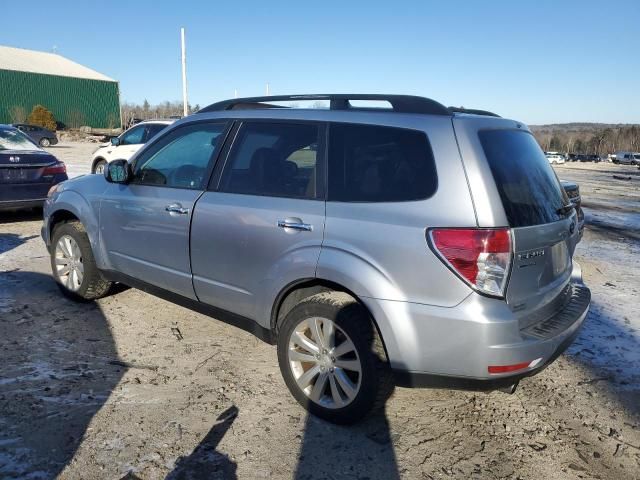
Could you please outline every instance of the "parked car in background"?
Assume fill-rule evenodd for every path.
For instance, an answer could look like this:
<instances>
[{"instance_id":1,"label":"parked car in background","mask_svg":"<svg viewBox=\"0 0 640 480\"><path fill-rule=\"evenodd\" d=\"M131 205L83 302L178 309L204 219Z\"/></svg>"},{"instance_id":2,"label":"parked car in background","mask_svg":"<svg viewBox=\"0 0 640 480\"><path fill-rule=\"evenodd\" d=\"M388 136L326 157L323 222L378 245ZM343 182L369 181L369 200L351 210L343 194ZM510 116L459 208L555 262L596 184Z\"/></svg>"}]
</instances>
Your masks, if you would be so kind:
<instances>
[{"instance_id":1,"label":"parked car in background","mask_svg":"<svg viewBox=\"0 0 640 480\"><path fill-rule=\"evenodd\" d=\"M575 208L577 213L578 223L578 230L580 234L580 239L582 239L583 232L584 228L584 213L581 207L581 197L579 187L577 183L571 181L561 180L561 184L570 201Z\"/></svg>"},{"instance_id":2,"label":"parked car in background","mask_svg":"<svg viewBox=\"0 0 640 480\"><path fill-rule=\"evenodd\" d=\"M26 134L29 138L42 147L46 147L58 144L58 139L56 133L43 127L34 125L24 124L13 124L13 126L21 131Z\"/></svg>"},{"instance_id":3,"label":"parked car in background","mask_svg":"<svg viewBox=\"0 0 640 480\"><path fill-rule=\"evenodd\" d=\"M114 281L139 288L243 327L277 345L278 360L285 383L296 400L310 412L335 423L353 423L384 404L396 385L515 391L518 380L539 372L568 347L579 331L590 306L590 293L572 259L580 235L577 214L529 128L489 112L446 107L431 99L400 95L296 95L237 99L216 103L171 125L127 160L115 160L107 165L104 176L88 175L74 179L53 190L45 206L42 235L50 253L52 275L64 295L84 301L106 295ZM295 102L329 100L330 109L277 108L272 102ZM359 108L353 101L380 101L386 108Z\"/></svg>"},{"instance_id":4,"label":"parked car in background","mask_svg":"<svg viewBox=\"0 0 640 480\"><path fill-rule=\"evenodd\" d=\"M587 160L585 161L591 161L597 163L598 163L602 160L600 156L596 154L588 154L587 156L586 154Z\"/></svg>"},{"instance_id":5,"label":"parked car in background","mask_svg":"<svg viewBox=\"0 0 640 480\"><path fill-rule=\"evenodd\" d=\"M565 157L563 154L556 152L545 152L545 155L548 160L550 164L561 164L565 163Z\"/></svg>"},{"instance_id":6,"label":"parked car in background","mask_svg":"<svg viewBox=\"0 0 640 480\"><path fill-rule=\"evenodd\" d=\"M147 120L136 124L117 137L111 138L110 142L105 143L100 145L98 149L93 153L91 168L91 173L103 174L105 166L111 161L117 159L129 160L142 146L161 131L176 120Z\"/></svg>"},{"instance_id":7,"label":"parked car in background","mask_svg":"<svg viewBox=\"0 0 640 480\"><path fill-rule=\"evenodd\" d=\"M640 164L640 152L619 151L612 155L612 159L613 163L620 164L631 165Z\"/></svg>"},{"instance_id":8,"label":"parked car in background","mask_svg":"<svg viewBox=\"0 0 640 480\"><path fill-rule=\"evenodd\" d=\"M7 125L0 125L0 210L9 210L25 208L41 207L46 199L49 189L67 179L66 168L64 163L58 160L52 155L42 149L23 133L14 127Z\"/></svg>"},{"instance_id":9,"label":"parked car in background","mask_svg":"<svg viewBox=\"0 0 640 480\"><path fill-rule=\"evenodd\" d=\"M577 161L577 159L578 155L574 153L571 153L567 154L567 161L573 162Z\"/></svg>"}]
</instances>

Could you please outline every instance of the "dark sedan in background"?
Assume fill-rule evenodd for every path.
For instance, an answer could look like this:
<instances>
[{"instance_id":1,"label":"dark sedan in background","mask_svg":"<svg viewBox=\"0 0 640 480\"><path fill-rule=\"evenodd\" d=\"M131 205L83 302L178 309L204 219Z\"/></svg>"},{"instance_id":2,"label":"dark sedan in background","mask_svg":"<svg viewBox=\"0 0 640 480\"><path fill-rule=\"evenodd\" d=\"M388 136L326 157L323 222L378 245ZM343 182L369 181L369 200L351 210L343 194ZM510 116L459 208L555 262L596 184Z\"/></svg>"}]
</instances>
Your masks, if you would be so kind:
<instances>
[{"instance_id":1,"label":"dark sedan in background","mask_svg":"<svg viewBox=\"0 0 640 480\"><path fill-rule=\"evenodd\" d=\"M58 140L56 133L40 126L25 124L13 124L13 126L21 131L29 137L34 142L42 147L46 147L58 144Z\"/></svg>"},{"instance_id":2,"label":"dark sedan in background","mask_svg":"<svg viewBox=\"0 0 640 480\"><path fill-rule=\"evenodd\" d=\"M578 227L580 234L580 238L581 240L584 228L584 219L585 221L584 213L581 207L581 198L579 186L577 183L565 180L561 180L561 184L567 195L571 203L574 207L576 209L578 221Z\"/></svg>"},{"instance_id":3,"label":"dark sedan in background","mask_svg":"<svg viewBox=\"0 0 640 480\"><path fill-rule=\"evenodd\" d=\"M68 179L65 164L38 146L23 133L14 127L6 125L0 125L0 210L11 210L25 208L42 207L50 187Z\"/></svg>"}]
</instances>

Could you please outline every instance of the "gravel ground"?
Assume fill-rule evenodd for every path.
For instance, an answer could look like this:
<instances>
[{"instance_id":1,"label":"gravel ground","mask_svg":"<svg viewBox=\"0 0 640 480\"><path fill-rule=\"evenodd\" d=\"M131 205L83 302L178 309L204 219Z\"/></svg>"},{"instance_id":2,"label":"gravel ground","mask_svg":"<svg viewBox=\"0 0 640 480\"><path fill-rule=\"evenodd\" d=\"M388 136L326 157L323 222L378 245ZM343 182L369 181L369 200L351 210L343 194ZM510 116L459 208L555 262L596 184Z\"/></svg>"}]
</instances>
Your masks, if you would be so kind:
<instances>
[{"instance_id":1,"label":"gravel ground","mask_svg":"<svg viewBox=\"0 0 640 480\"><path fill-rule=\"evenodd\" d=\"M587 211L588 226L577 256L593 294L593 307L580 336L567 353L538 376L523 381L516 394L396 389L383 414L352 427L337 427L307 416L288 393L277 368L276 350L245 332L130 288L94 303L77 304L62 298L50 277L47 253L39 236L40 214L0 214L0 478L118 479L197 478L354 479L485 478L560 479L564 478L640 479L640 279L637 274L640 245L640 171L615 165L570 164L556 167L560 177L580 182ZM50 150L68 163L70 173L87 173L93 144L64 144ZM631 180L615 180L613 174L631 175Z\"/></svg>"}]
</instances>

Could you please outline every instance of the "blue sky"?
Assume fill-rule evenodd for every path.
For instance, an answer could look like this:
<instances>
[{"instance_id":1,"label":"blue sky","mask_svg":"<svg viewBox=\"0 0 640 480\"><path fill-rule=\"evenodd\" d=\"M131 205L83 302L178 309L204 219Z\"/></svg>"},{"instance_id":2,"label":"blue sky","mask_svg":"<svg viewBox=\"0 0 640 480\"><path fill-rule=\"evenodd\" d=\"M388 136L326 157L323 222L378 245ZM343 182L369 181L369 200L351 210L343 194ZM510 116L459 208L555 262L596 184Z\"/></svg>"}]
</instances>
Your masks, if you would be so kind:
<instances>
[{"instance_id":1,"label":"blue sky","mask_svg":"<svg viewBox=\"0 0 640 480\"><path fill-rule=\"evenodd\" d=\"M241 1L189 1L113 0L108 2L66 0L61 2L30 0L26 11L23 2L2 2L0 44L50 52L55 45L58 53L119 80L122 100L156 102L181 99L179 28L186 27L189 95L191 103L203 105L233 96L236 88L240 96L263 95L267 81L273 94L300 93L402 93L428 96L446 104L487 109L532 124L577 121L623 123L640 123L640 0L580 1L385 1Z\"/></svg>"}]
</instances>

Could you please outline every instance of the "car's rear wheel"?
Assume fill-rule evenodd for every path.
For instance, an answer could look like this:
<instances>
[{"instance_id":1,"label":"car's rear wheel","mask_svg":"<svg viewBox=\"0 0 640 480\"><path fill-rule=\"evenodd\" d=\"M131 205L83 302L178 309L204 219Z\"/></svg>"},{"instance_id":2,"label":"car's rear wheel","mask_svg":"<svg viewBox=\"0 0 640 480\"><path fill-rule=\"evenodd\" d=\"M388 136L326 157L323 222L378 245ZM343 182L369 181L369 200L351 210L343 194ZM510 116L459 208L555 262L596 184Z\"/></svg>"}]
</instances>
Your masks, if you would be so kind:
<instances>
[{"instance_id":1,"label":"car's rear wheel","mask_svg":"<svg viewBox=\"0 0 640 480\"><path fill-rule=\"evenodd\" d=\"M354 423L382 406L393 390L393 381L381 340L365 309L349 295L341 292L324 292L305 299L290 311L283 321L278 334L278 355L280 368L286 384L297 401L310 412L326 420L341 424Z\"/></svg>"},{"instance_id":2,"label":"car's rear wheel","mask_svg":"<svg viewBox=\"0 0 640 480\"><path fill-rule=\"evenodd\" d=\"M81 223L74 221L60 224L54 228L50 253L52 272L58 286L65 295L75 300L85 301L97 299L107 294L112 283L105 279L96 266L89 239Z\"/></svg>"},{"instance_id":3,"label":"car's rear wheel","mask_svg":"<svg viewBox=\"0 0 640 480\"><path fill-rule=\"evenodd\" d=\"M94 166L93 172L91 173L98 174L104 174L104 170L106 166L107 162L103 160L99 160Z\"/></svg>"},{"instance_id":4,"label":"car's rear wheel","mask_svg":"<svg viewBox=\"0 0 640 480\"><path fill-rule=\"evenodd\" d=\"M51 144L50 140L47 138L44 137L40 139L39 144L40 146L45 147L49 147Z\"/></svg>"}]
</instances>

